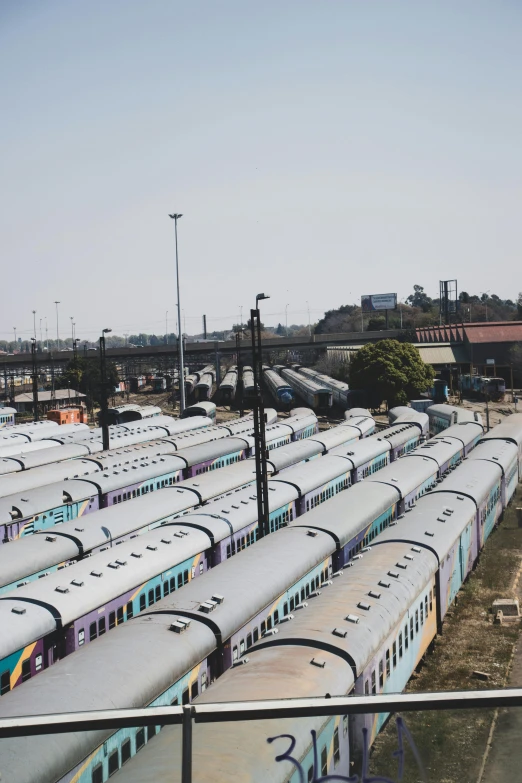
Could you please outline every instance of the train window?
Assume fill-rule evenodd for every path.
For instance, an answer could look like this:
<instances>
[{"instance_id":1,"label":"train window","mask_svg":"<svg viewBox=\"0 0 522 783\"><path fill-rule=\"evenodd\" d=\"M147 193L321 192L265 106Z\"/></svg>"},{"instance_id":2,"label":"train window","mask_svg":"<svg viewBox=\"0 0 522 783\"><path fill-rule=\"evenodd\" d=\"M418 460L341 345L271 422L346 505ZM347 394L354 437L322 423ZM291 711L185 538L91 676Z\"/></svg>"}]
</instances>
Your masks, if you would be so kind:
<instances>
[{"instance_id":1,"label":"train window","mask_svg":"<svg viewBox=\"0 0 522 783\"><path fill-rule=\"evenodd\" d=\"M369 695L369 680L367 679L365 680L364 689L364 693L365 695Z\"/></svg>"},{"instance_id":2,"label":"train window","mask_svg":"<svg viewBox=\"0 0 522 783\"><path fill-rule=\"evenodd\" d=\"M108 764L109 778L118 771L119 767L119 751L120 750L116 749L109 755Z\"/></svg>"},{"instance_id":3,"label":"train window","mask_svg":"<svg viewBox=\"0 0 522 783\"><path fill-rule=\"evenodd\" d=\"M142 748L145 743L145 730L142 728L137 731L136 736L136 752Z\"/></svg>"},{"instance_id":4,"label":"train window","mask_svg":"<svg viewBox=\"0 0 522 783\"><path fill-rule=\"evenodd\" d=\"M124 611L123 606L117 609L117 624L123 623L124 621Z\"/></svg>"},{"instance_id":5,"label":"train window","mask_svg":"<svg viewBox=\"0 0 522 783\"><path fill-rule=\"evenodd\" d=\"M383 663L381 659L379 662L379 685L381 689L383 688L384 684L384 676Z\"/></svg>"},{"instance_id":6,"label":"train window","mask_svg":"<svg viewBox=\"0 0 522 783\"><path fill-rule=\"evenodd\" d=\"M121 753L122 763L122 767L131 757L131 744L130 739L126 739L122 745Z\"/></svg>"},{"instance_id":7,"label":"train window","mask_svg":"<svg viewBox=\"0 0 522 783\"><path fill-rule=\"evenodd\" d=\"M238 649L236 644L233 648L233 661L236 661L238 657Z\"/></svg>"},{"instance_id":8,"label":"train window","mask_svg":"<svg viewBox=\"0 0 522 783\"><path fill-rule=\"evenodd\" d=\"M163 594L164 596L168 596L169 592L169 583L167 579L163 584Z\"/></svg>"},{"instance_id":9,"label":"train window","mask_svg":"<svg viewBox=\"0 0 522 783\"><path fill-rule=\"evenodd\" d=\"M189 693L188 688L184 690L182 694L182 704L185 705L189 703Z\"/></svg>"},{"instance_id":10,"label":"train window","mask_svg":"<svg viewBox=\"0 0 522 783\"><path fill-rule=\"evenodd\" d=\"M322 776L327 776L328 766L327 749L325 745L322 749L321 754L321 772Z\"/></svg>"},{"instance_id":11,"label":"train window","mask_svg":"<svg viewBox=\"0 0 522 783\"><path fill-rule=\"evenodd\" d=\"M98 632L99 636L105 634L106 630L106 621L105 617L101 617L98 623Z\"/></svg>"},{"instance_id":12,"label":"train window","mask_svg":"<svg viewBox=\"0 0 522 783\"><path fill-rule=\"evenodd\" d=\"M320 580L319 576L316 576L315 581L315 588L317 589L319 588Z\"/></svg>"},{"instance_id":13,"label":"train window","mask_svg":"<svg viewBox=\"0 0 522 783\"><path fill-rule=\"evenodd\" d=\"M429 609L430 613L432 612L433 604L432 590L430 590L429 597Z\"/></svg>"},{"instance_id":14,"label":"train window","mask_svg":"<svg viewBox=\"0 0 522 783\"><path fill-rule=\"evenodd\" d=\"M147 741L149 741L155 736L157 732L156 730L156 726L151 726L147 727Z\"/></svg>"},{"instance_id":15,"label":"train window","mask_svg":"<svg viewBox=\"0 0 522 783\"><path fill-rule=\"evenodd\" d=\"M306 596L306 592L304 587L301 588L300 599L302 603L305 600Z\"/></svg>"},{"instance_id":16,"label":"train window","mask_svg":"<svg viewBox=\"0 0 522 783\"><path fill-rule=\"evenodd\" d=\"M264 621L262 621L260 626L261 636L263 636L266 631L266 622Z\"/></svg>"},{"instance_id":17,"label":"train window","mask_svg":"<svg viewBox=\"0 0 522 783\"><path fill-rule=\"evenodd\" d=\"M137 497L136 496L136 490L133 490L132 495L133 498Z\"/></svg>"},{"instance_id":18,"label":"train window","mask_svg":"<svg viewBox=\"0 0 522 783\"><path fill-rule=\"evenodd\" d=\"M89 631L89 640L92 641L97 638L97 626L96 622L94 622L90 624Z\"/></svg>"},{"instance_id":19,"label":"train window","mask_svg":"<svg viewBox=\"0 0 522 783\"><path fill-rule=\"evenodd\" d=\"M193 682L193 683L191 687L191 701L197 698L199 691L199 687L197 679Z\"/></svg>"},{"instance_id":20,"label":"train window","mask_svg":"<svg viewBox=\"0 0 522 783\"><path fill-rule=\"evenodd\" d=\"M314 767L313 765L309 767L307 774L307 783L313 783L314 777Z\"/></svg>"},{"instance_id":21,"label":"train window","mask_svg":"<svg viewBox=\"0 0 522 783\"><path fill-rule=\"evenodd\" d=\"M40 654L36 656L35 661L35 670L39 672L42 668L43 664L43 656Z\"/></svg>"},{"instance_id":22,"label":"train window","mask_svg":"<svg viewBox=\"0 0 522 783\"><path fill-rule=\"evenodd\" d=\"M30 659L27 659L22 662L21 674L22 676L22 682L24 682L31 678L31 666Z\"/></svg>"},{"instance_id":23,"label":"train window","mask_svg":"<svg viewBox=\"0 0 522 783\"><path fill-rule=\"evenodd\" d=\"M206 689L207 685L207 673L208 672L204 671L201 676L201 690L203 693Z\"/></svg>"},{"instance_id":24,"label":"train window","mask_svg":"<svg viewBox=\"0 0 522 783\"><path fill-rule=\"evenodd\" d=\"M425 598L425 602L424 600L425 606L425 615L427 621L428 615L428 598L426 594Z\"/></svg>"},{"instance_id":25,"label":"train window","mask_svg":"<svg viewBox=\"0 0 522 783\"><path fill-rule=\"evenodd\" d=\"M253 642L255 643L258 641L259 637L259 631L257 627L253 629Z\"/></svg>"},{"instance_id":26,"label":"train window","mask_svg":"<svg viewBox=\"0 0 522 783\"><path fill-rule=\"evenodd\" d=\"M120 495L118 495L118 501L119 503L122 502L122 496Z\"/></svg>"},{"instance_id":27,"label":"train window","mask_svg":"<svg viewBox=\"0 0 522 783\"><path fill-rule=\"evenodd\" d=\"M333 752L334 768L339 763L340 759L339 731L337 726L334 732L333 739Z\"/></svg>"},{"instance_id":28,"label":"train window","mask_svg":"<svg viewBox=\"0 0 522 783\"><path fill-rule=\"evenodd\" d=\"M131 619L133 616L133 602L131 601L129 601L126 607L127 619Z\"/></svg>"},{"instance_id":29,"label":"train window","mask_svg":"<svg viewBox=\"0 0 522 783\"><path fill-rule=\"evenodd\" d=\"M274 620L274 625L277 625L279 622L279 613L277 609L276 611L275 609L273 618Z\"/></svg>"},{"instance_id":30,"label":"train window","mask_svg":"<svg viewBox=\"0 0 522 783\"><path fill-rule=\"evenodd\" d=\"M155 600L157 601L161 599L161 585L157 585L155 589Z\"/></svg>"},{"instance_id":31,"label":"train window","mask_svg":"<svg viewBox=\"0 0 522 783\"><path fill-rule=\"evenodd\" d=\"M240 644L239 648L240 656L241 656L244 654L245 650L245 642L242 638L242 640L240 640Z\"/></svg>"},{"instance_id":32,"label":"train window","mask_svg":"<svg viewBox=\"0 0 522 783\"><path fill-rule=\"evenodd\" d=\"M400 632L399 635L399 658L402 658L403 654L403 641L402 632Z\"/></svg>"},{"instance_id":33,"label":"train window","mask_svg":"<svg viewBox=\"0 0 522 783\"><path fill-rule=\"evenodd\" d=\"M189 580L188 574L188 570L184 570L183 575L183 584L187 584Z\"/></svg>"},{"instance_id":34,"label":"train window","mask_svg":"<svg viewBox=\"0 0 522 783\"><path fill-rule=\"evenodd\" d=\"M414 638L414 637L413 616L410 619L410 638L412 642Z\"/></svg>"},{"instance_id":35,"label":"train window","mask_svg":"<svg viewBox=\"0 0 522 783\"><path fill-rule=\"evenodd\" d=\"M202 560L199 565L199 572L200 576L202 574L204 570L204 565Z\"/></svg>"},{"instance_id":36,"label":"train window","mask_svg":"<svg viewBox=\"0 0 522 783\"><path fill-rule=\"evenodd\" d=\"M291 612L294 610L295 606L294 598L292 597L291 596L289 604L290 612Z\"/></svg>"},{"instance_id":37,"label":"train window","mask_svg":"<svg viewBox=\"0 0 522 783\"><path fill-rule=\"evenodd\" d=\"M145 594L141 594L140 597L140 611L144 611L146 608L146 598Z\"/></svg>"},{"instance_id":38,"label":"train window","mask_svg":"<svg viewBox=\"0 0 522 783\"><path fill-rule=\"evenodd\" d=\"M170 580L170 590L171 592L175 591L176 585L175 577L172 577Z\"/></svg>"},{"instance_id":39,"label":"train window","mask_svg":"<svg viewBox=\"0 0 522 783\"><path fill-rule=\"evenodd\" d=\"M109 613L109 629L111 629L115 627L116 623L116 613L113 611Z\"/></svg>"},{"instance_id":40,"label":"train window","mask_svg":"<svg viewBox=\"0 0 522 783\"><path fill-rule=\"evenodd\" d=\"M246 644L246 648L249 649L252 645L252 634L249 633L247 636Z\"/></svg>"},{"instance_id":41,"label":"train window","mask_svg":"<svg viewBox=\"0 0 522 783\"><path fill-rule=\"evenodd\" d=\"M386 676L389 677L390 675L390 651L388 648L386 651Z\"/></svg>"},{"instance_id":42,"label":"train window","mask_svg":"<svg viewBox=\"0 0 522 783\"><path fill-rule=\"evenodd\" d=\"M371 690L372 694L376 694L376 674L374 669L371 674Z\"/></svg>"},{"instance_id":43,"label":"train window","mask_svg":"<svg viewBox=\"0 0 522 783\"><path fill-rule=\"evenodd\" d=\"M393 668L395 668L397 664L397 645L396 641L393 642L392 651L392 660Z\"/></svg>"},{"instance_id":44,"label":"train window","mask_svg":"<svg viewBox=\"0 0 522 783\"><path fill-rule=\"evenodd\" d=\"M9 671L4 671L0 676L0 696L4 696L4 693L8 693L11 689L11 675Z\"/></svg>"},{"instance_id":45,"label":"train window","mask_svg":"<svg viewBox=\"0 0 522 783\"><path fill-rule=\"evenodd\" d=\"M103 783L103 767L101 763L99 763L92 769L91 783Z\"/></svg>"},{"instance_id":46,"label":"train window","mask_svg":"<svg viewBox=\"0 0 522 783\"><path fill-rule=\"evenodd\" d=\"M149 606L153 605L154 603L154 590L152 589L150 589L148 593L148 602Z\"/></svg>"},{"instance_id":47,"label":"train window","mask_svg":"<svg viewBox=\"0 0 522 783\"><path fill-rule=\"evenodd\" d=\"M288 602L284 602L283 609L283 613L285 617L287 616L289 612L288 609Z\"/></svg>"},{"instance_id":48,"label":"train window","mask_svg":"<svg viewBox=\"0 0 522 783\"><path fill-rule=\"evenodd\" d=\"M196 569L195 566L192 566L191 573L191 578L193 579L195 576Z\"/></svg>"},{"instance_id":49,"label":"train window","mask_svg":"<svg viewBox=\"0 0 522 783\"><path fill-rule=\"evenodd\" d=\"M415 633L418 633L419 629L419 614L418 610L415 610Z\"/></svg>"},{"instance_id":50,"label":"train window","mask_svg":"<svg viewBox=\"0 0 522 783\"><path fill-rule=\"evenodd\" d=\"M85 640L85 633L84 629L80 629L78 632L78 646L82 646L84 644Z\"/></svg>"},{"instance_id":51,"label":"train window","mask_svg":"<svg viewBox=\"0 0 522 783\"><path fill-rule=\"evenodd\" d=\"M273 617L269 616L267 618L267 630L273 629L272 628L272 618Z\"/></svg>"}]
</instances>

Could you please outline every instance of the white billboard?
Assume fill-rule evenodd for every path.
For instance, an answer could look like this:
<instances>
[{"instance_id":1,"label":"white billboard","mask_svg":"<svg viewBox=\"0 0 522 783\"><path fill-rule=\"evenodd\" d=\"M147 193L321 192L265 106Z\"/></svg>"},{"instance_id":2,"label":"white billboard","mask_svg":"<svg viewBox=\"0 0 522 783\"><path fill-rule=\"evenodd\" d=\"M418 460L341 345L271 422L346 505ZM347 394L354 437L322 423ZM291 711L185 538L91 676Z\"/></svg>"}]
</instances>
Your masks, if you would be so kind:
<instances>
[{"instance_id":1,"label":"white billboard","mask_svg":"<svg viewBox=\"0 0 522 783\"><path fill-rule=\"evenodd\" d=\"M363 312L367 312L391 310L395 310L397 307L397 293L386 293L388 294L372 295L363 295L361 298L361 307Z\"/></svg>"}]
</instances>

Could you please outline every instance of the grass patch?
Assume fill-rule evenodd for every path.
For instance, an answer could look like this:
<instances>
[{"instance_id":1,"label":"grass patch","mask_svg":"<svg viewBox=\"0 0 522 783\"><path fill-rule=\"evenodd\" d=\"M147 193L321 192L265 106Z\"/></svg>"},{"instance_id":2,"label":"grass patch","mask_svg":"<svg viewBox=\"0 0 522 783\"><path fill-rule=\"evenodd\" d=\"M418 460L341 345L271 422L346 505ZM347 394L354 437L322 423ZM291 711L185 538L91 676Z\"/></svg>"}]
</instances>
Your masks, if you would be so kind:
<instances>
[{"instance_id":1,"label":"grass patch","mask_svg":"<svg viewBox=\"0 0 522 783\"><path fill-rule=\"evenodd\" d=\"M492 533L476 567L459 593L457 603L450 610L444 623L443 632L436 640L434 646L408 684L405 692L416 692L493 689L503 687L514 645L519 635L519 625L504 626L494 625L490 607L497 597L512 597L512 585L522 559L522 529L518 528L515 509L522 502L522 491L520 485L497 530ZM494 711L490 710L464 710L456 711L403 713L403 717L414 739L431 783L476 783ZM397 748L396 724L392 719L374 743L370 765L371 773L398 780L397 762L392 755ZM416 783L422 779L412 753L406 750L403 782ZM488 682L480 681L471 675L476 669L490 674Z\"/></svg>"}]
</instances>

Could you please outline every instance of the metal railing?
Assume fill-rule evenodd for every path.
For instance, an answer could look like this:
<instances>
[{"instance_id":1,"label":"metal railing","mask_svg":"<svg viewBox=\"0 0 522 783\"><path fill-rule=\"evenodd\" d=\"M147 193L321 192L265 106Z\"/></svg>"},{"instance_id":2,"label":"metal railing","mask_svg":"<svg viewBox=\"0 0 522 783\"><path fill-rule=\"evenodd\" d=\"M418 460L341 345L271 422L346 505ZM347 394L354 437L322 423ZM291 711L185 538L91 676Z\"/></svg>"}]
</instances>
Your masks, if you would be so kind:
<instances>
[{"instance_id":1,"label":"metal railing","mask_svg":"<svg viewBox=\"0 0 522 783\"><path fill-rule=\"evenodd\" d=\"M182 783L192 783L192 733L193 723L218 723L240 721L250 721L274 718L298 718L395 712L512 707L522 707L522 689L510 689L402 694L384 694L368 696L355 696L220 703L194 704L179 706L64 713L0 719L0 739L5 738L85 731L128 728L139 726L170 725L182 724Z\"/></svg>"}]
</instances>

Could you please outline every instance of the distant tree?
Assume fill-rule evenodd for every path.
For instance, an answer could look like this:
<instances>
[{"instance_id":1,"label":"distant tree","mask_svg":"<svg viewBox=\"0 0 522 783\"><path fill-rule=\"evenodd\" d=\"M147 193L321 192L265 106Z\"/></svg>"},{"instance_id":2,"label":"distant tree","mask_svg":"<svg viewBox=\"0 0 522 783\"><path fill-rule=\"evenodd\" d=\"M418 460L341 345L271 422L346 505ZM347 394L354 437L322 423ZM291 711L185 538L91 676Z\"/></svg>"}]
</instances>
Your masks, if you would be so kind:
<instances>
[{"instance_id":1,"label":"distant tree","mask_svg":"<svg viewBox=\"0 0 522 783\"><path fill-rule=\"evenodd\" d=\"M383 340L376 343L364 345L357 353L350 364L350 388L366 390L372 407L378 407L385 399L390 407L406 403L409 399L418 397L420 393L428 390L433 383L434 371L431 366L423 362L418 351L413 345L395 340Z\"/></svg>"},{"instance_id":2,"label":"distant tree","mask_svg":"<svg viewBox=\"0 0 522 783\"><path fill-rule=\"evenodd\" d=\"M415 307L419 307L423 312L427 312L433 305L433 301L425 292L423 287L419 285L414 285L414 293L407 297L406 302L410 304Z\"/></svg>"},{"instance_id":3,"label":"distant tree","mask_svg":"<svg viewBox=\"0 0 522 783\"><path fill-rule=\"evenodd\" d=\"M284 336L285 334L285 330L281 323L278 323L278 325L276 328L275 333L280 336Z\"/></svg>"},{"instance_id":4,"label":"distant tree","mask_svg":"<svg viewBox=\"0 0 522 783\"><path fill-rule=\"evenodd\" d=\"M368 321L367 328L368 331L379 331L385 329L386 323L384 316L371 316Z\"/></svg>"},{"instance_id":5,"label":"distant tree","mask_svg":"<svg viewBox=\"0 0 522 783\"><path fill-rule=\"evenodd\" d=\"M519 320L522 320L522 292L520 292L517 299L517 315Z\"/></svg>"},{"instance_id":6,"label":"distant tree","mask_svg":"<svg viewBox=\"0 0 522 783\"><path fill-rule=\"evenodd\" d=\"M62 373L55 378L56 388L69 388L77 390L87 395L92 403L99 403L101 399L101 371L99 358L86 358L80 357L75 360L73 358L65 367ZM111 362L107 362L106 366L107 382L107 392L109 397L114 386L118 384L120 380L116 366Z\"/></svg>"}]
</instances>

